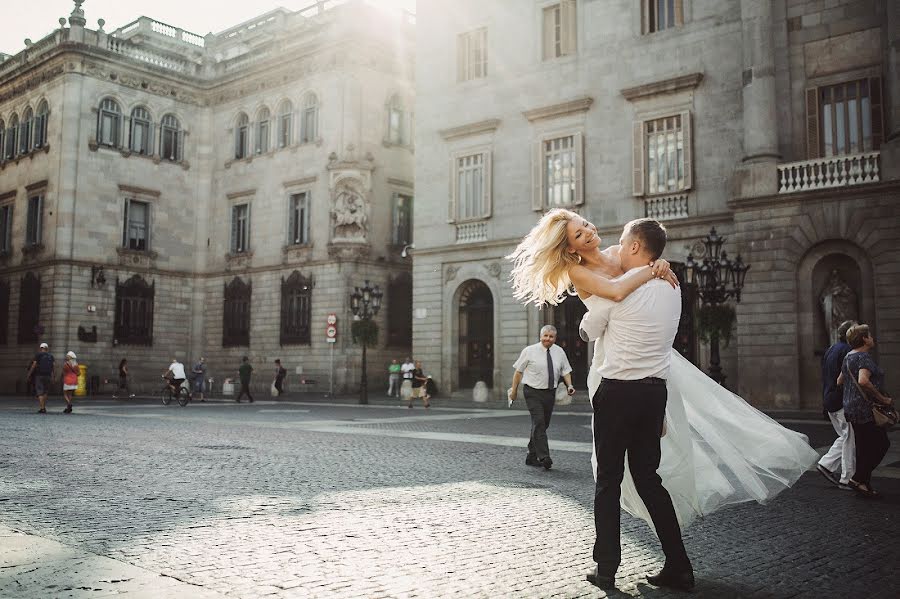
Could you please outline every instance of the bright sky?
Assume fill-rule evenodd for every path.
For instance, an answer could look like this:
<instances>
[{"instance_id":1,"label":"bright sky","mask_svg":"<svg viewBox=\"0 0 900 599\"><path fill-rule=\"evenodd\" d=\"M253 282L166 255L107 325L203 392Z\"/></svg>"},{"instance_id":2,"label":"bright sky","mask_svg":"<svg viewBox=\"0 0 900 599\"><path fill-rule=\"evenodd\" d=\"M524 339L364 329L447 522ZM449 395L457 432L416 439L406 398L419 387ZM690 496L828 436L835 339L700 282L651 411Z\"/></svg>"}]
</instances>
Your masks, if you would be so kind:
<instances>
[{"instance_id":1,"label":"bright sky","mask_svg":"<svg viewBox=\"0 0 900 599\"><path fill-rule=\"evenodd\" d=\"M216 33L279 7L294 11L314 3L314 0L254 0L250 2L235 0L155 0L151 2L131 0L84 0L83 9L90 29L97 29L97 19L102 18L107 22L103 30L110 32L144 15L176 27L201 35L211 32ZM72 0L27 0L23 2L17 2L14 10L4 10L0 25L0 52L13 55L24 49L24 41L27 37L36 42L59 27L58 21L59 17L68 17L74 7ZM392 7L401 7L414 11L416 0L367 0L372 3Z\"/></svg>"}]
</instances>

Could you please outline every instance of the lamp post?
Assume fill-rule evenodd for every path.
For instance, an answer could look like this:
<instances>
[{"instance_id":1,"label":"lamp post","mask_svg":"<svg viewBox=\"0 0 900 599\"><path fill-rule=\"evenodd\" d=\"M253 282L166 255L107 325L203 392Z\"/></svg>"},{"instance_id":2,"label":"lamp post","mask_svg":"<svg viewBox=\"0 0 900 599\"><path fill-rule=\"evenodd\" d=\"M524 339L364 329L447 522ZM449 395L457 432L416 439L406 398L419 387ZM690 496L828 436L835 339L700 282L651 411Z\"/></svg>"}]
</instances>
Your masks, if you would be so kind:
<instances>
[{"instance_id":1,"label":"lamp post","mask_svg":"<svg viewBox=\"0 0 900 599\"><path fill-rule=\"evenodd\" d=\"M383 294L376 285L372 287L367 279L363 287L356 287L350 297L351 310L356 320L370 323L379 311ZM367 389L367 347L370 341L366 333L360 337L362 348L362 367L359 403L368 404Z\"/></svg>"},{"instance_id":2,"label":"lamp post","mask_svg":"<svg viewBox=\"0 0 900 599\"><path fill-rule=\"evenodd\" d=\"M706 252L702 262L697 262L692 254L688 255L685 265L686 283L696 284L698 293L704 306L715 308L726 303L732 297L739 304L746 274L750 267L743 262L740 254L733 260L729 259L726 251L721 248L727 239L717 234L714 226L701 241L705 245ZM709 332L710 354L709 376L719 384L724 384L725 377L720 366L719 341L719 327L713 326Z\"/></svg>"}]
</instances>

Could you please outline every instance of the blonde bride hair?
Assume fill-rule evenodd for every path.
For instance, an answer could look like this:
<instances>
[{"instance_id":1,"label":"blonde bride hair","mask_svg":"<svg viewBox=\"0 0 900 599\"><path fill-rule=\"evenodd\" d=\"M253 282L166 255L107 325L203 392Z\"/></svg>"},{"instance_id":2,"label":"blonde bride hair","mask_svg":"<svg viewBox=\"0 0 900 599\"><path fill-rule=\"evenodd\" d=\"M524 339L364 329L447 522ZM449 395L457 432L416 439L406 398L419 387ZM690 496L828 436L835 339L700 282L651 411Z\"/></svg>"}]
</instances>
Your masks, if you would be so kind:
<instances>
[{"instance_id":1,"label":"blonde bride hair","mask_svg":"<svg viewBox=\"0 0 900 599\"><path fill-rule=\"evenodd\" d=\"M570 220L582 218L577 214L567 209L553 209L546 213L518 245L514 252L505 257L514 263L510 278L515 298L526 303L533 303L539 307L545 304L558 305L570 291L572 284L568 274L570 267L580 262L580 258L575 252L568 252L567 225Z\"/></svg>"}]
</instances>

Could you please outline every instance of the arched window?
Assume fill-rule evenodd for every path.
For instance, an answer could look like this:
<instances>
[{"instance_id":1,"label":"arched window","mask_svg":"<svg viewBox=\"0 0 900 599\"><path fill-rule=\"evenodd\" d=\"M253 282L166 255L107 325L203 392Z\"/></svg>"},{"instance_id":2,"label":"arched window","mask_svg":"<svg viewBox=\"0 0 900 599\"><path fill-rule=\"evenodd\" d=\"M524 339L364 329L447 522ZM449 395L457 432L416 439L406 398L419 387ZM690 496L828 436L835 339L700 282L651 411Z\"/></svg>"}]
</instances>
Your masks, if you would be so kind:
<instances>
[{"instance_id":1,"label":"arched window","mask_svg":"<svg viewBox=\"0 0 900 599\"><path fill-rule=\"evenodd\" d=\"M280 104L278 112L278 131L277 135L278 141L278 147L281 148L291 145L292 141L293 113L293 105L289 100L285 100Z\"/></svg>"},{"instance_id":2,"label":"arched window","mask_svg":"<svg viewBox=\"0 0 900 599\"><path fill-rule=\"evenodd\" d=\"M100 107L98 115L97 144L109 147L119 147L121 142L121 132L122 114L118 103L108 97L102 101Z\"/></svg>"},{"instance_id":3,"label":"arched window","mask_svg":"<svg viewBox=\"0 0 900 599\"><path fill-rule=\"evenodd\" d=\"M249 346L250 342L250 324L252 283L244 283L239 277L235 277L231 282L224 286L223 336L222 347Z\"/></svg>"},{"instance_id":4,"label":"arched window","mask_svg":"<svg viewBox=\"0 0 900 599\"><path fill-rule=\"evenodd\" d=\"M46 100L44 100L39 104L34 126L34 148L41 148L45 146L47 142L47 132L49 112L49 106Z\"/></svg>"},{"instance_id":5,"label":"arched window","mask_svg":"<svg viewBox=\"0 0 900 599\"><path fill-rule=\"evenodd\" d=\"M244 113L242 113L237 116L235 131L235 159L241 159L247 157L249 149L249 117Z\"/></svg>"},{"instance_id":6,"label":"arched window","mask_svg":"<svg viewBox=\"0 0 900 599\"><path fill-rule=\"evenodd\" d=\"M19 344L28 344L37 342L39 337L41 294L41 284L40 277L28 271L21 281L20 288L17 340Z\"/></svg>"},{"instance_id":7,"label":"arched window","mask_svg":"<svg viewBox=\"0 0 900 599\"><path fill-rule=\"evenodd\" d=\"M317 96L311 92L304 96L301 126L301 136L300 143L307 143L316 141L318 134L318 101Z\"/></svg>"},{"instance_id":8,"label":"arched window","mask_svg":"<svg viewBox=\"0 0 900 599\"><path fill-rule=\"evenodd\" d=\"M271 115L268 108L264 107L258 113L256 128L256 154L268 153L270 141L270 125Z\"/></svg>"},{"instance_id":9,"label":"arched window","mask_svg":"<svg viewBox=\"0 0 900 599\"><path fill-rule=\"evenodd\" d=\"M4 156L7 160L15 158L16 154L19 124L19 120L17 115L14 112L10 119L8 127L6 131L6 136L4 152Z\"/></svg>"},{"instance_id":10,"label":"arched window","mask_svg":"<svg viewBox=\"0 0 900 599\"><path fill-rule=\"evenodd\" d=\"M180 123L174 115L168 114L161 119L160 148L160 155L161 159L179 163L183 158L183 131L181 130Z\"/></svg>"},{"instance_id":11,"label":"arched window","mask_svg":"<svg viewBox=\"0 0 900 599\"><path fill-rule=\"evenodd\" d=\"M281 316L280 339L281 345L296 344L309 344L311 339L311 296L312 280L301 275L298 271L294 271L287 280L282 278L281 291Z\"/></svg>"},{"instance_id":12,"label":"arched window","mask_svg":"<svg viewBox=\"0 0 900 599\"><path fill-rule=\"evenodd\" d=\"M29 107L25 110L20 127L19 133L18 154L23 155L29 153L31 149L30 144L32 137L33 117L33 111L31 107Z\"/></svg>"},{"instance_id":13,"label":"arched window","mask_svg":"<svg viewBox=\"0 0 900 599\"><path fill-rule=\"evenodd\" d=\"M399 145L407 145L409 142L407 119L402 101L398 95L394 95L389 100L387 109L388 118L387 131L388 133L387 138L389 143Z\"/></svg>"},{"instance_id":14,"label":"arched window","mask_svg":"<svg viewBox=\"0 0 900 599\"><path fill-rule=\"evenodd\" d=\"M119 344L138 345L152 345L153 321L155 289L155 284L148 284L141 276L136 274L123 283L116 281L116 298L114 331L115 339Z\"/></svg>"},{"instance_id":15,"label":"arched window","mask_svg":"<svg viewBox=\"0 0 900 599\"><path fill-rule=\"evenodd\" d=\"M131 111L130 128L130 135L129 148L132 152L143 155L152 155L152 127L151 116L148 110L143 107L136 107Z\"/></svg>"}]
</instances>

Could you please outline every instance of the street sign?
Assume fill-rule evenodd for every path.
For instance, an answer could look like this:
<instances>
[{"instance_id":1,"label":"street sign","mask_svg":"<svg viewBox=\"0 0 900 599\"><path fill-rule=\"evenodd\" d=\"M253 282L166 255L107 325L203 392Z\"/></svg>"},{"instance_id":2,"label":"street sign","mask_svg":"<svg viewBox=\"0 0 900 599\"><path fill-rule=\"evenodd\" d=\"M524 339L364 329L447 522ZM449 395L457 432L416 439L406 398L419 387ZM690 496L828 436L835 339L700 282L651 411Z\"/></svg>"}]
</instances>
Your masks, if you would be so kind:
<instances>
[{"instance_id":1,"label":"street sign","mask_svg":"<svg viewBox=\"0 0 900 599\"><path fill-rule=\"evenodd\" d=\"M327 317L327 324L330 325L334 325L337 323L337 319L336 314L332 313L329 313Z\"/></svg>"},{"instance_id":2,"label":"street sign","mask_svg":"<svg viewBox=\"0 0 900 599\"><path fill-rule=\"evenodd\" d=\"M326 329L326 336L328 339L330 341L335 339L337 335L337 329L335 325L328 325Z\"/></svg>"}]
</instances>

